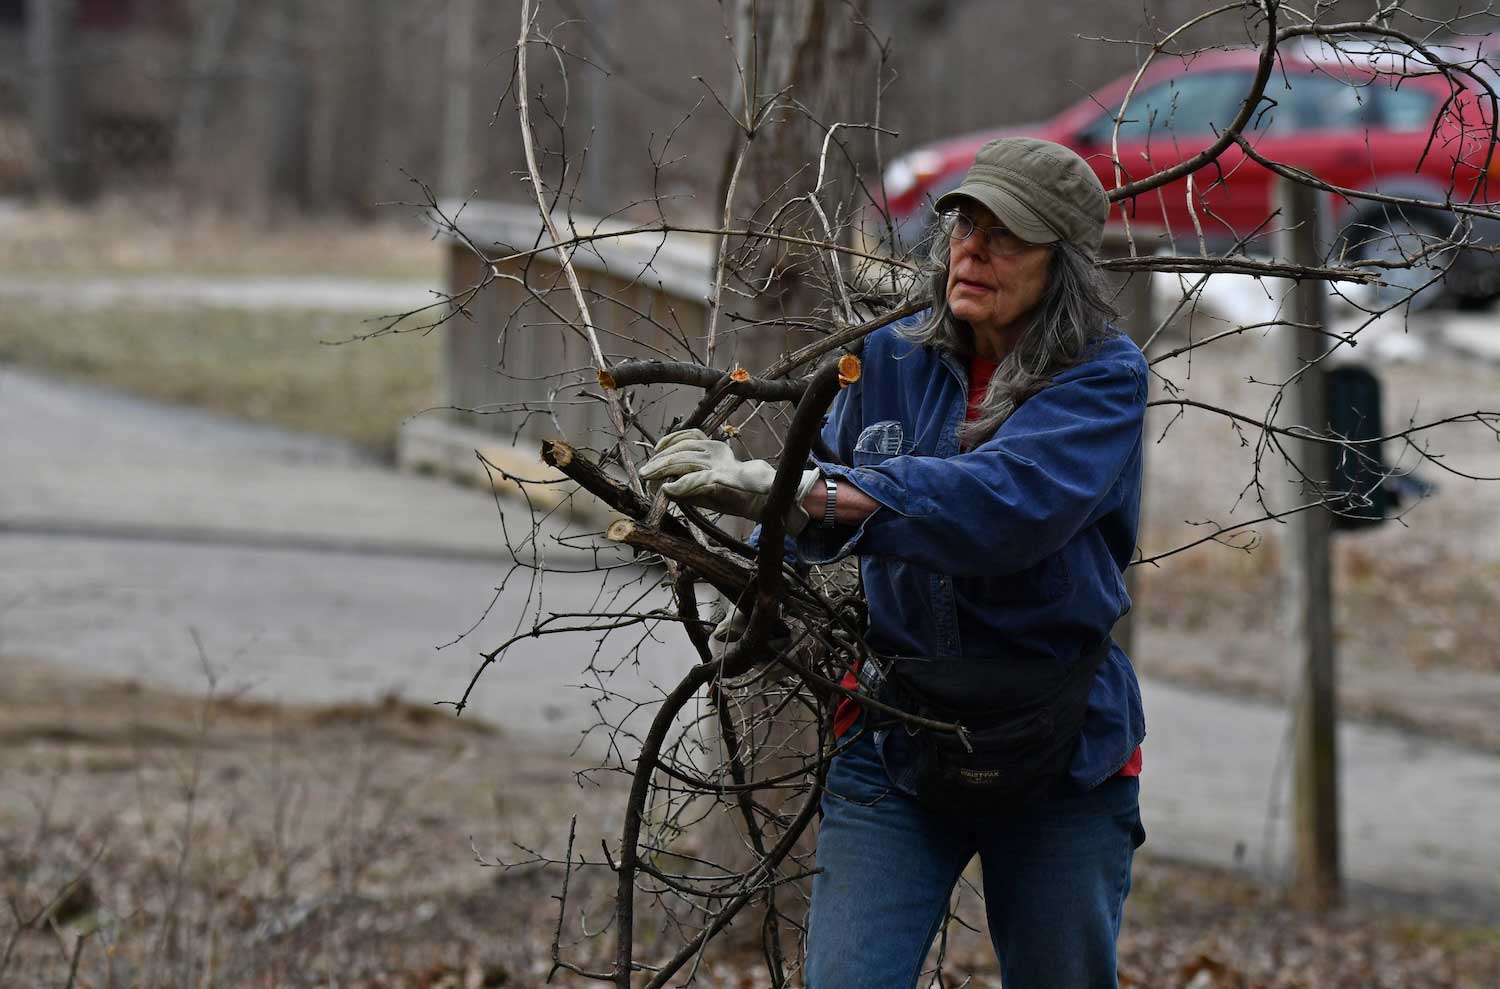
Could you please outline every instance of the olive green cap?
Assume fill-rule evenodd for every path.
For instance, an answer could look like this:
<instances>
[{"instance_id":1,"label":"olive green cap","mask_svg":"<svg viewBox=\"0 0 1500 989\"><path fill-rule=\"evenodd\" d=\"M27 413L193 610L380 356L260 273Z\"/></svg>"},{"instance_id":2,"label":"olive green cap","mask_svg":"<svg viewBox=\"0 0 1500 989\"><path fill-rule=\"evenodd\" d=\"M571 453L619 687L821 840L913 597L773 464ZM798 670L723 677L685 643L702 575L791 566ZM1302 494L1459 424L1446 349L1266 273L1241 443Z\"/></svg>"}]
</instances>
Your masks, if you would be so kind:
<instances>
[{"instance_id":1,"label":"olive green cap","mask_svg":"<svg viewBox=\"0 0 1500 989\"><path fill-rule=\"evenodd\" d=\"M1060 240L1069 240L1097 256L1110 206L1103 186L1085 159L1062 145L1034 138L1010 137L992 141L978 151L974 165L957 188L941 196L935 205L938 211L953 209L965 198L979 202L1022 239L1034 243L1049 243Z\"/></svg>"}]
</instances>

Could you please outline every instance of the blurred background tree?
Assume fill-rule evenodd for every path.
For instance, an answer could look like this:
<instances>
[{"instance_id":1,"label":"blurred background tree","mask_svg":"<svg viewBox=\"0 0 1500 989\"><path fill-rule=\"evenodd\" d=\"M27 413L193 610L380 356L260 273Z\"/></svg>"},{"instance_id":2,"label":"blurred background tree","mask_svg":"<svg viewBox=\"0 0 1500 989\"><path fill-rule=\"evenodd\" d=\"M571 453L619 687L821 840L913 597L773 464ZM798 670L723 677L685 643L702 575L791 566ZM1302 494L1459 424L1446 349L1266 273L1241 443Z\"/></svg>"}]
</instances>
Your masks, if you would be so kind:
<instances>
[{"instance_id":1,"label":"blurred background tree","mask_svg":"<svg viewBox=\"0 0 1500 989\"><path fill-rule=\"evenodd\" d=\"M474 0L266 0L0 0L0 196L168 193L186 202L256 216L303 210L370 216L379 202L405 197L408 173L440 184L442 192L526 202L521 149L508 120L489 127L497 96L507 89L514 1L474 14ZM1153 25L1180 23L1205 8L1196 0L1098 0L1085 5L872 0L860 5L872 28L870 35L821 39L844 60L821 67L796 59L791 34L844 30L842 24L810 22L805 4L762 5L761 71L801 77L796 98L810 108L830 97L870 100L872 85L850 85L848 72L875 49L874 37L894 39L881 122L896 133L891 150L978 129L1042 119L1134 66L1138 50L1089 39L1142 37ZM558 146L591 151L575 182L585 209L603 211L665 191L680 218L714 219L725 177L704 163L721 160L731 130L722 113L696 109L708 90L683 84L696 75L719 92L735 92L732 58L702 39L731 35L742 3L702 1L633 5L620 17L618 0L556 0L554 42L591 66L568 65L571 88L563 82L559 59L536 59L534 88L552 110ZM680 124L672 148L692 165L666 170L660 190L645 138L662 138ZM1218 18L1184 42L1250 42ZM1433 0L1429 16L1440 19L1464 9L1462 0Z\"/></svg>"}]
</instances>

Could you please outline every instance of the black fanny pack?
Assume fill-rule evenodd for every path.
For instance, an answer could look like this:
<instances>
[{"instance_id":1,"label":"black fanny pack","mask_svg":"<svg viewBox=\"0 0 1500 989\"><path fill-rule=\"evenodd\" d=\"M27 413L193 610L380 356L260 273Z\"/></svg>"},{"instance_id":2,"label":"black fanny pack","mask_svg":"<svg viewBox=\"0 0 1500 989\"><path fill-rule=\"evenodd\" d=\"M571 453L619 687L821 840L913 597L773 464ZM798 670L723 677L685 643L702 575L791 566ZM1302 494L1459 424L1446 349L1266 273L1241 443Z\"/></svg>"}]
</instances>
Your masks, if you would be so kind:
<instances>
[{"instance_id":1,"label":"black fanny pack","mask_svg":"<svg viewBox=\"0 0 1500 989\"><path fill-rule=\"evenodd\" d=\"M1078 744L1094 676L1109 651L1109 637L1071 664L1060 663L1054 658L935 659L912 657L878 657L862 666L859 674L863 691L898 710L931 720L962 725L963 734L913 727L893 717L884 723L910 733L915 743L917 761L915 795L926 807L943 812L996 813L1020 809L1044 800L1065 775Z\"/></svg>"}]
</instances>

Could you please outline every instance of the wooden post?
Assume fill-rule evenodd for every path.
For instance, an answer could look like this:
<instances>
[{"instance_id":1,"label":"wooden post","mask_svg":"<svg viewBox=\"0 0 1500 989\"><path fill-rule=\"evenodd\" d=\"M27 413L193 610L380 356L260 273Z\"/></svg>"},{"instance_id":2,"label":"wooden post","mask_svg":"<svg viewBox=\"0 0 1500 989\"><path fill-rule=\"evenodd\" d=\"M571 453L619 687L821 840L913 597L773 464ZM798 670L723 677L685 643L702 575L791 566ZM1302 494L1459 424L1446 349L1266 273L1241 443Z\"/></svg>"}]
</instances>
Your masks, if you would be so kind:
<instances>
[{"instance_id":1,"label":"wooden post","mask_svg":"<svg viewBox=\"0 0 1500 989\"><path fill-rule=\"evenodd\" d=\"M1336 906L1340 898L1340 862L1335 655L1331 560L1332 514L1317 507L1291 517L1288 560L1294 572L1292 605L1300 644L1300 675L1295 698L1295 754L1293 796L1296 897L1305 905L1319 910ZM1287 328L1283 331L1291 372L1306 368L1289 386L1283 403L1289 415L1278 418L1282 424L1298 424L1317 434L1327 432L1325 371L1307 365L1324 353L1326 337L1314 331ZM1282 229L1278 254L1296 265L1322 265L1317 191L1282 179L1277 185ZM1303 483L1298 497L1303 502L1317 498L1333 472L1330 446L1303 442L1288 446L1311 483ZM1320 281L1304 280L1293 287L1287 320L1323 326L1328 288Z\"/></svg>"}]
</instances>

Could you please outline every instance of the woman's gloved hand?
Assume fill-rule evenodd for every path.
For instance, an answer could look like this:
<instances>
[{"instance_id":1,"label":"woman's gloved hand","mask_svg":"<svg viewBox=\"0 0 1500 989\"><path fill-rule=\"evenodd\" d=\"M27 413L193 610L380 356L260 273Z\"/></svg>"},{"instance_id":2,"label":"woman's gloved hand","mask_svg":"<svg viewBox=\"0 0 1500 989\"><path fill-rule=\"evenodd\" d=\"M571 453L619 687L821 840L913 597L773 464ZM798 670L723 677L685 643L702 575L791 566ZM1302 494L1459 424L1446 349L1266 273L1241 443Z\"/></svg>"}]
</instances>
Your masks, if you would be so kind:
<instances>
[{"instance_id":1,"label":"woman's gloved hand","mask_svg":"<svg viewBox=\"0 0 1500 989\"><path fill-rule=\"evenodd\" d=\"M716 625L711 634L712 640L728 644L732 644L742 638L748 626L749 616L734 604L730 604L728 614Z\"/></svg>"},{"instance_id":2,"label":"woman's gloved hand","mask_svg":"<svg viewBox=\"0 0 1500 989\"><path fill-rule=\"evenodd\" d=\"M739 461L727 442L709 439L702 430L694 428L671 433L658 440L654 454L640 468L641 479L665 482L660 489L671 498L699 507L757 521L761 520L776 474L776 468L764 460ZM787 533L797 535L808 523L810 518L800 503L821 475L815 468L804 472L786 519Z\"/></svg>"},{"instance_id":3,"label":"woman's gloved hand","mask_svg":"<svg viewBox=\"0 0 1500 989\"><path fill-rule=\"evenodd\" d=\"M711 637L714 641L722 643L727 647L732 646L745 636L749 624L750 614L733 603L728 603L728 612L712 631ZM781 653L786 651L791 644L790 631L783 622L778 621L771 631L766 644L771 653Z\"/></svg>"}]
</instances>

